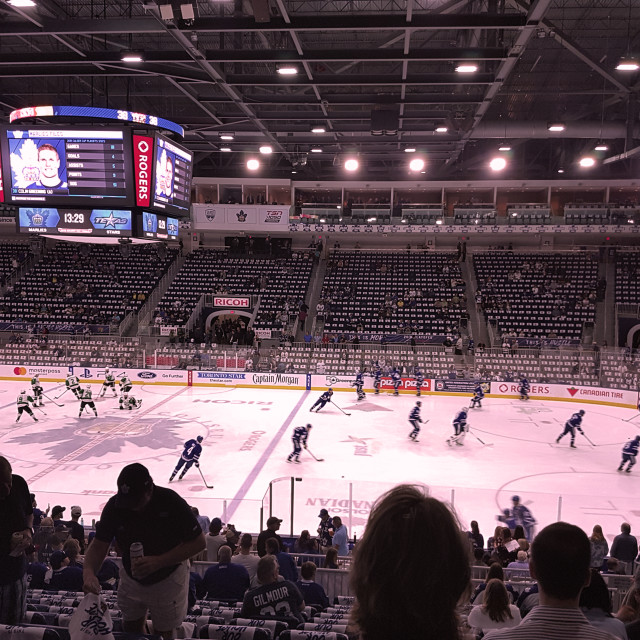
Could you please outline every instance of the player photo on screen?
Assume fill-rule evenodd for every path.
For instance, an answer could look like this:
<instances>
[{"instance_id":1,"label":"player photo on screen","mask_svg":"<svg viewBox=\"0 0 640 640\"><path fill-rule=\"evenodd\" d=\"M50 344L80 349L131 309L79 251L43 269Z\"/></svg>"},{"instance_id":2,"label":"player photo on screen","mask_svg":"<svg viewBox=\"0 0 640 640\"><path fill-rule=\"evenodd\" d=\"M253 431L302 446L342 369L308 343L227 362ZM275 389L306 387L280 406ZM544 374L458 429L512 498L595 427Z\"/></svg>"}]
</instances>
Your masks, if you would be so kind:
<instances>
[{"instance_id":1,"label":"player photo on screen","mask_svg":"<svg viewBox=\"0 0 640 640\"><path fill-rule=\"evenodd\" d=\"M22 189L28 192L64 194L68 193L68 187L66 171L65 145L63 140L30 138L25 140L9 140L10 150L10 163L12 174L12 189Z\"/></svg>"},{"instance_id":2,"label":"player photo on screen","mask_svg":"<svg viewBox=\"0 0 640 640\"><path fill-rule=\"evenodd\" d=\"M155 198L166 202L172 200L173 196L175 155L164 148L157 159L156 168L156 173Z\"/></svg>"},{"instance_id":3,"label":"player photo on screen","mask_svg":"<svg viewBox=\"0 0 640 640\"><path fill-rule=\"evenodd\" d=\"M151 232L156 233L158 228L157 217L155 214L148 212L143 212L143 224L145 232Z\"/></svg>"}]
</instances>

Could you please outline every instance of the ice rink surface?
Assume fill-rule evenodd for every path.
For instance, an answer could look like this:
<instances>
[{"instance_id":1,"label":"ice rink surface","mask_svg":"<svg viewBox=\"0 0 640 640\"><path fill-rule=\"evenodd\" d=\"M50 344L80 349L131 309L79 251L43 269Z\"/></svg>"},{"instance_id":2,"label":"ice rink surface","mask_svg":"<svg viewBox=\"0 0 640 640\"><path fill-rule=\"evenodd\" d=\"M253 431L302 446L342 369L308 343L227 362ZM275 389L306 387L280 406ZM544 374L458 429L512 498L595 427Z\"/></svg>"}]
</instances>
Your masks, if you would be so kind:
<instances>
[{"instance_id":1,"label":"ice rink surface","mask_svg":"<svg viewBox=\"0 0 640 640\"><path fill-rule=\"evenodd\" d=\"M124 465L138 461L148 466L156 484L172 487L203 514L234 524L241 531L258 532L262 507L264 520L272 513L283 519L281 534L308 529L315 533L319 509L324 505L332 515L341 515L351 534L361 534L371 504L381 492L402 481L428 484L433 495L453 504L464 528L475 518L486 538L492 534L500 510L511 505L511 495L518 494L542 526L560 518L590 530L598 522L610 540L618 533L621 521L637 522L640 481L640 463L631 474L617 472L622 444L640 432L640 418L635 411L604 405L485 397L482 408L469 411L470 432L461 446L447 446L453 415L470 400L463 396L422 395L423 426L417 443L410 441L408 417L417 397L367 394L366 400L356 402L355 392L334 393L334 401L348 416L330 403L319 414L308 412L321 391L172 387L148 384L134 387L133 395L144 400L138 411L120 411L116 397L97 399L98 418L85 414L78 419L79 402L68 392L59 398L60 408L45 397L44 414L36 408L37 424L26 413L16 425L16 395L28 384L4 381L0 401L4 418L0 432L0 453L10 459L15 473L25 477L41 508L58 504L68 507L64 517L70 518L70 505L80 504L86 525L98 518L103 504L115 493L117 475ZM205 437L200 469L213 489L208 489L194 466L181 481L167 482L187 438ZM293 428L310 422L313 426L308 448L321 462L303 450L300 464L287 463ZM579 432L576 437L577 449L570 449L568 435L557 446L555 442L567 418L582 407L586 412L582 425L593 446ZM54 399L64 391L64 386L44 382L45 394ZM93 384L95 398L101 385Z\"/></svg>"}]
</instances>

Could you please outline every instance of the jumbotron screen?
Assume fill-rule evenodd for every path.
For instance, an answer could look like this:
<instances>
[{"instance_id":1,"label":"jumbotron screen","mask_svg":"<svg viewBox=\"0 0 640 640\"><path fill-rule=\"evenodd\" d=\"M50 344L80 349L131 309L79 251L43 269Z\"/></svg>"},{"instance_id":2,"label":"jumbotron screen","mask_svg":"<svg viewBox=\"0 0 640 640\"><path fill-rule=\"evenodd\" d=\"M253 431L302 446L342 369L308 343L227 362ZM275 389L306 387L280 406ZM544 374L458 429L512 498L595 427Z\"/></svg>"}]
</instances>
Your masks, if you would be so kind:
<instances>
[{"instance_id":1,"label":"jumbotron screen","mask_svg":"<svg viewBox=\"0 0 640 640\"><path fill-rule=\"evenodd\" d=\"M142 211L141 224L139 238L165 240L171 242L178 242L179 238L179 220L171 217L146 211Z\"/></svg>"},{"instance_id":2,"label":"jumbotron screen","mask_svg":"<svg viewBox=\"0 0 640 640\"><path fill-rule=\"evenodd\" d=\"M189 211L191 196L191 188L193 164L193 154L183 147L178 145L164 136L157 134L155 138L154 152L155 170L151 203L150 208L169 214L186 215Z\"/></svg>"},{"instance_id":3,"label":"jumbotron screen","mask_svg":"<svg viewBox=\"0 0 640 640\"><path fill-rule=\"evenodd\" d=\"M18 218L18 232L23 233L49 235L72 236L129 237L133 235L132 210L110 209L82 209L58 208L20 207Z\"/></svg>"},{"instance_id":4,"label":"jumbotron screen","mask_svg":"<svg viewBox=\"0 0 640 640\"><path fill-rule=\"evenodd\" d=\"M43 128L9 127L2 137L3 168L5 173L6 202L45 206L106 206L129 206L133 204L132 154L130 132L124 129L78 128L71 127Z\"/></svg>"}]
</instances>

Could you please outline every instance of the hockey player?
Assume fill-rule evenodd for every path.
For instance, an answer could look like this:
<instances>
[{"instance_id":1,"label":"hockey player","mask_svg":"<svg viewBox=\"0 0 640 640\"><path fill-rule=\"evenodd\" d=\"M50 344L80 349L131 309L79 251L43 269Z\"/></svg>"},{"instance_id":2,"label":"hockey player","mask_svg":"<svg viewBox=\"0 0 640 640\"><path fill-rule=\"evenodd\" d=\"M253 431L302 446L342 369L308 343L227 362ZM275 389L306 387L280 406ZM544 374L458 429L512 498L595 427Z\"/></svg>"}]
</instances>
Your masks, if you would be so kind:
<instances>
[{"instance_id":1,"label":"hockey player","mask_svg":"<svg viewBox=\"0 0 640 640\"><path fill-rule=\"evenodd\" d=\"M418 442L417 437L420 431L420 427L419 425L422 421L420 415L421 405L421 401L417 401L416 404L411 411L409 417L409 421L413 428L412 432L409 434L409 438L413 440L414 442Z\"/></svg>"},{"instance_id":2,"label":"hockey player","mask_svg":"<svg viewBox=\"0 0 640 640\"><path fill-rule=\"evenodd\" d=\"M170 477L169 482L171 482L180 469L184 466L184 468L179 477L180 481L192 465L199 467L199 459L202 452L202 448L201 444L203 440L203 436L197 436L197 439L191 439L185 442L184 449L178 462Z\"/></svg>"},{"instance_id":3,"label":"hockey player","mask_svg":"<svg viewBox=\"0 0 640 640\"><path fill-rule=\"evenodd\" d=\"M18 415L15 422L17 423L20 419L23 412L27 413L37 422L38 420L33 413L29 403L35 404L33 397L27 394L26 390L22 390L17 398L17 403Z\"/></svg>"},{"instance_id":4,"label":"hockey player","mask_svg":"<svg viewBox=\"0 0 640 640\"><path fill-rule=\"evenodd\" d=\"M65 383L67 390L71 390L78 399L81 399L82 394L78 377L73 374L74 373L69 373L66 379Z\"/></svg>"},{"instance_id":5,"label":"hockey player","mask_svg":"<svg viewBox=\"0 0 640 640\"><path fill-rule=\"evenodd\" d=\"M482 408L481 402L485 395L483 388L481 383L478 383L474 390L474 395L471 401L471 408L477 408L475 407Z\"/></svg>"},{"instance_id":6,"label":"hockey player","mask_svg":"<svg viewBox=\"0 0 640 640\"><path fill-rule=\"evenodd\" d=\"M356 374L356 380L352 384L352 386L355 386L357 394L357 401L363 400L366 396L363 390L364 382L363 372L359 371Z\"/></svg>"},{"instance_id":7,"label":"hockey player","mask_svg":"<svg viewBox=\"0 0 640 640\"><path fill-rule=\"evenodd\" d=\"M43 389L40 383L38 374L36 374L31 378L31 383L34 401L34 406L43 406Z\"/></svg>"},{"instance_id":8,"label":"hockey player","mask_svg":"<svg viewBox=\"0 0 640 640\"><path fill-rule=\"evenodd\" d=\"M526 400L530 399L529 396L530 385L526 377L522 376L519 385L518 390L520 394L520 400Z\"/></svg>"},{"instance_id":9,"label":"hockey player","mask_svg":"<svg viewBox=\"0 0 640 640\"><path fill-rule=\"evenodd\" d=\"M584 433L581 427L582 418L585 414L585 410L580 410L573 414L567 421L563 432L557 437L555 442L558 443L565 435L570 434L571 438L570 445L571 448L576 448L575 443L575 430L578 429L583 435Z\"/></svg>"},{"instance_id":10,"label":"hockey player","mask_svg":"<svg viewBox=\"0 0 640 640\"><path fill-rule=\"evenodd\" d=\"M142 400L138 400L131 396L127 393L123 393L119 400L119 410L131 410L141 408Z\"/></svg>"},{"instance_id":11,"label":"hockey player","mask_svg":"<svg viewBox=\"0 0 640 640\"><path fill-rule=\"evenodd\" d=\"M391 377L394 389L394 396L399 396L399 387L401 383L401 374L395 366L391 372Z\"/></svg>"},{"instance_id":12,"label":"hockey player","mask_svg":"<svg viewBox=\"0 0 640 640\"><path fill-rule=\"evenodd\" d=\"M328 388L328 390L322 394L310 409L310 411L314 411L316 405L318 408L314 412L317 412L324 407L327 403L331 402L331 398L333 394L332 388Z\"/></svg>"},{"instance_id":13,"label":"hockey player","mask_svg":"<svg viewBox=\"0 0 640 640\"><path fill-rule=\"evenodd\" d=\"M88 383L83 391L81 389L81 403L79 413L80 418L86 406L93 410L95 417L98 417L97 411L94 402L92 398L92 392L91 387Z\"/></svg>"},{"instance_id":14,"label":"hockey player","mask_svg":"<svg viewBox=\"0 0 640 640\"><path fill-rule=\"evenodd\" d=\"M379 366L377 366L374 372L374 379L373 384L375 391L375 395L379 395L382 374L381 370Z\"/></svg>"},{"instance_id":15,"label":"hockey player","mask_svg":"<svg viewBox=\"0 0 640 640\"><path fill-rule=\"evenodd\" d=\"M424 377L420 369L421 368L416 368L415 371L416 394L419 398L421 395L421 391L422 385L424 381Z\"/></svg>"},{"instance_id":16,"label":"hockey player","mask_svg":"<svg viewBox=\"0 0 640 640\"><path fill-rule=\"evenodd\" d=\"M622 460L617 470L623 472L625 463L629 463L625 471L629 474L636 462L636 458L640 444L640 435L637 435L634 439L630 440L623 446L622 453Z\"/></svg>"},{"instance_id":17,"label":"hockey player","mask_svg":"<svg viewBox=\"0 0 640 640\"><path fill-rule=\"evenodd\" d=\"M111 372L109 368L105 368L105 377L100 393L99 397L103 397L108 389L112 390L113 397L117 397L115 386L115 375Z\"/></svg>"},{"instance_id":18,"label":"hockey player","mask_svg":"<svg viewBox=\"0 0 640 640\"><path fill-rule=\"evenodd\" d=\"M466 433L470 429L466 421L468 414L468 409L465 405L455 416L453 422L454 431L455 431L454 435L446 441L450 447L454 441L459 446L463 446L463 443Z\"/></svg>"},{"instance_id":19,"label":"hockey player","mask_svg":"<svg viewBox=\"0 0 640 640\"><path fill-rule=\"evenodd\" d=\"M301 463L299 457L301 450L301 444L307 450L307 442L312 426L310 423L305 426L300 426L295 428L293 433L292 440L294 449L287 458L287 462Z\"/></svg>"},{"instance_id":20,"label":"hockey player","mask_svg":"<svg viewBox=\"0 0 640 640\"><path fill-rule=\"evenodd\" d=\"M513 495L512 500L513 506L511 510L511 514L514 519L516 525L521 525L525 532L525 538L529 541L533 540L535 533L535 526L537 522L528 507L521 503L519 495Z\"/></svg>"},{"instance_id":21,"label":"hockey player","mask_svg":"<svg viewBox=\"0 0 640 640\"><path fill-rule=\"evenodd\" d=\"M132 383L128 376L124 372L120 378L119 382L119 386L121 394L127 393L131 391L132 387Z\"/></svg>"}]
</instances>

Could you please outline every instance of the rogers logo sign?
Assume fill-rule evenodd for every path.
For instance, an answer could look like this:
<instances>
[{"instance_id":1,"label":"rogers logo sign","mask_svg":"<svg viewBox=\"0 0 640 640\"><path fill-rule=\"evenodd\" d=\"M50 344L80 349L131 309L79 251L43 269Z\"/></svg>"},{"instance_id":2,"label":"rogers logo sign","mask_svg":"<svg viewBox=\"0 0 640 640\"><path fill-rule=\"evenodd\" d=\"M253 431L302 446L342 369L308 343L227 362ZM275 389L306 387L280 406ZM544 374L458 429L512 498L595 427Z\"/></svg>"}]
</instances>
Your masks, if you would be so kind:
<instances>
[{"instance_id":1,"label":"rogers logo sign","mask_svg":"<svg viewBox=\"0 0 640 640\"><path fill-rule=\"evenodd\" d=\"M152 138L145 136L133 135L134 147L134 166L136 189L136 200L137 206L146 207L150 206L150 191L151 179L152 157Z\"/></svg>"},{"instance_id":2,"label":"rogers logo sign","mask_svg":"<svg viewBox=\"0 0 640 640\"><path fill-rule=\"evenodd\" d=\"M222 297L214 297L214 307L219 307L249 308L250 304L249 298Z\"/></svg>"}]
</instances>

